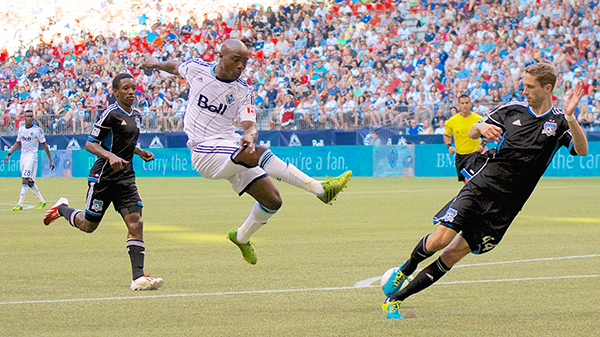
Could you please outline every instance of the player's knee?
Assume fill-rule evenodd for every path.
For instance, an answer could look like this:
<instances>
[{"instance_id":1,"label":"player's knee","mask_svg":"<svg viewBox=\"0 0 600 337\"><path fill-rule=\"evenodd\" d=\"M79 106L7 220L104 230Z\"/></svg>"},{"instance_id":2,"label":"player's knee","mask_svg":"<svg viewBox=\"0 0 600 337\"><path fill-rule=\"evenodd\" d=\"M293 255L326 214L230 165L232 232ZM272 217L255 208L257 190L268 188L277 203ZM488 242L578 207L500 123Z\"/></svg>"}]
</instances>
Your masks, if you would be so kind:
<instances>
[{"instance_id":1,"label":"player's knee","mask_svg":"<svg viewBox=\"0 0 600 337\"><path fill-rule=\"evenodd\" d=\"M435 235L435 233L433 233L427 237L427 240L426 245L427 251L434 252L438 251L447 247L449 243L450 243L452 238L451 237L449 241L445 236L437 235Z\"/></svg>"},{"instance_id":2,"label":"player's knee","mask_svg":"<svg viewBox=\"0 0 600 337\"><path fill-rule=\"evenodd\" d=\"M97 229L99 224L98 222L94 222L84 221L79 227L80 230L86 233L92 233Z\"/></svg>"},{"instance_id":3,"label":"player's knee","mask_svg":"<svg viewBox=\"0 0 600 337\"><path fill-rule=\"evenodd\" d=\"M465 247L461 246L449 246L442 252L441 257L442 261L446 266L451 267L458 262L465 256L469 254L470 250L468 246Z\"/></svg>"},{"instance_id":4,"label":"player's knee","mask_svg":"<svg viewBox=\"0 0 600 337\"><path fill-rule=\"evenodd\" d=\"M268 199L267 200L263 200L261 203L264 207L270 210L275 211L279 210L281 208L283 201L278 191L277 190L273 191L272 191Z\"/></svg>"},{"instance_id":5,"label":"player's knee","mask_svg":"<svg viewBox=\"0 0 600 337\"><path fill-rule=\"evenodd\" d=\"M129 231L135 233L139 233L143 232L143 221L141 218L136 221L131 222L127 224Z\"/></svg>"}]
</instances>

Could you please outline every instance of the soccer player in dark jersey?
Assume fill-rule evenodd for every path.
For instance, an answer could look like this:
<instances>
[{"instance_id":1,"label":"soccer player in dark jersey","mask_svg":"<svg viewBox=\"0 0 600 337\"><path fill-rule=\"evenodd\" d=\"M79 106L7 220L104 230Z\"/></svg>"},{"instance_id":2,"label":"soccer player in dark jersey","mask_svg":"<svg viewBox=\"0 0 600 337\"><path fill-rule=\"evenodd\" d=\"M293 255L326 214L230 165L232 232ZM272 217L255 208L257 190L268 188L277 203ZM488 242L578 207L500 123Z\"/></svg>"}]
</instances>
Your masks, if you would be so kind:
<instances>
[{"instance_id":1,"label":"soccer player in dark jersey","mask_svg":"<svg viewBox=\"0 0 600 337\"><path fill-rule=\"evenodd\" d=\"M571 92L563 107L564 112L552 105L552 93L557 76L554 67L547 63L537 63L526 68L523 78L525 102L511 102L492 111L484 121L473 125L468 134L473 140L482 137L486 140L495 140L499 142L496 151L488 151L486 160L473 173L469 181L453 199L434 216L434 223L439 224L435 231L419 240L410 257L385 283L383 290L387 298L382 307L388 318L400 319L399 307L402 301L436 282L468 253L480 254L488 252L498 245L506 231L529 197L560 146L568 147L572 155L586 155L588 151L587 140L574 115L575 109L584 92L580 82ZM400 287L415 270L419 263L444 248L439 258L420 272L405 288Z\"/></svg>"},{"instance_id":2,"label":"soccer player in dark jersey","mask_svg":"<svg viewBox=\"0 0 600 337\"><path fill-rule=\"evenodd\" d=\"M142 115L133 105L135 100L135 81L130 74L119 74L113 79L112 86L117 101L108 106L96 121L86 144L86 150L98 157L89 174L85 210L70 208L67 198L62 197L46 212L43 224L47 225L62 216L73 226L87 233L92 233L98 226L110 204L113 203L115 210L121 214L128 228L127 248L130 256L133 276L130 286L132 290L155 290L162 286L164 279L145 276L143 270L144 266L145 246L143 239L142 202L135 183L135 175L132 162L134 153L147 162L154 159L154 154L136 147Z\"/></svg>"}]
</instances>

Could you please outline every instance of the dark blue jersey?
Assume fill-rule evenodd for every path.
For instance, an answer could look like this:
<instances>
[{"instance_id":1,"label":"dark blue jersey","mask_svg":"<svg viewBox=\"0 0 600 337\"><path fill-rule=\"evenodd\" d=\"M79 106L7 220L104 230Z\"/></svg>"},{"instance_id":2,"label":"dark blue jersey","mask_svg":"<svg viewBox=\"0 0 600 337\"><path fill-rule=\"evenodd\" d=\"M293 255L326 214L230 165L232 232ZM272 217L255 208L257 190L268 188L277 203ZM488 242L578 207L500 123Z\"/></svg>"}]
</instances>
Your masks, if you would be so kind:
<instances>
[{"instance_id":1,"label":"dark blue jersey","mask_svg":"<svg viewBox=\"0 0 600 337\"><path fill-rule=\"evenodd\" d=\"M139 134L139 128L141 121L141 116L140 111L132 107L131 113L128 113L119 106L118 103L113 103L100 115L88 137L88 141L99 143L106 150L129 162L124 166L122 170L115 172L110 165L109 160L104 158L98 158L90 171L88 180L96 182L111 180L119 180L135 176L132 161Z\"/></svg>"}]
</instances>

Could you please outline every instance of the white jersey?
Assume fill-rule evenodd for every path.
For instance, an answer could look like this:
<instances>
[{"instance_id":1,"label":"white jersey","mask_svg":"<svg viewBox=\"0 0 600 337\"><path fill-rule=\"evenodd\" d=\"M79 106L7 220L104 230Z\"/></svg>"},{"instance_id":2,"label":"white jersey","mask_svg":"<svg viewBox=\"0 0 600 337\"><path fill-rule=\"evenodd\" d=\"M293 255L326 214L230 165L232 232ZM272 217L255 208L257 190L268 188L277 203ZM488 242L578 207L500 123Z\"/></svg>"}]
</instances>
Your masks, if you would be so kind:
<instances>
[{"instance_id":1,"label":"white jersey","mask_svg":"<svg viewBox=\"0 0 600 337\"><path fill-rule=\"evenodd\" d=\"M188 138L188 147L192 148L197 144L206 140L217 139L233 139L235 134L234 120L239 117L241 121L249 121L256 122L255 107L253 92L247 83L241 79L229 83L218 80L215 75L214 68L218 63L208 63L199 58L194 58L181 64L178 70L181 76L187 80L190 86L189 99L184 118L184 131Z\"/></svg>"},{"instance_id":2,"label":"white jersey","mask_svg":"<svg viewBox=\"0 0 600 337\"><path fill-rule=\"evenodd\" d=\"M21 142L21 157L28 156L32 157L37 158L37 153L40 143L45 143L46 141L42 130L39 126L35 125L27 129L25 125L21 125L18 130L17 137L17 141Z\"/></svg>"}]
</instances>

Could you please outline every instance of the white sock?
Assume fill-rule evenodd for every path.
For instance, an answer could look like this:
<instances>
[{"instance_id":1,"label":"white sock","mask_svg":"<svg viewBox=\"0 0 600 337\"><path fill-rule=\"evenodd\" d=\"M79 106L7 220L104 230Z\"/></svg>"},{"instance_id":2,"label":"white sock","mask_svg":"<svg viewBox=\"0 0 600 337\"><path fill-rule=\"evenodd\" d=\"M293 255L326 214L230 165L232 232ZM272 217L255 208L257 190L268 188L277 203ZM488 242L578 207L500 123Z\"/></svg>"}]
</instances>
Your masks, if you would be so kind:
<instances>
[{"instance_id":1,"label":"white sock","mask_svg":"<svg viewBox=\"0 0 600 337\"><path fill-rule=\"evenodd\" d=\"M276 156L268 148L261 156L259 160L259 166L265 170L269 175L279 180L300 188L301 188L318 196L324 195L324 190L321 183L310 177L301 171L292 164L290 163L286 163Z\"/></svg>"},{"instance_id":2,"label":"white sock","mask_svg":"<svg viewBox=\"0 0 600 337\"><path fill-rule=\"evenodd\" d=\"M23 184L21 189L19 198L18 205L22 206L28 190L28 185L24 184Z\"/></svg>"},{"instance_id":3,"label":"white sock","mask_svg":"<svg viewBox=\"0 0 600 337\"><path fill-rule=\"evenodd\" d=\"M267 223L271 216L277 212L277 211L270 210L264 207L256 201L249 215L245 221L238 229L236 238L239 242L244 243L248 243L251 236L259 229L265 224Z\"/></svg>"},{"instance_id":4,"label":"white sock","mask_svg":"<svg viewBox=\"0 0 600 337\"><path fill-rule=\"evenodd\" d=\"M33 186L31 186L32 194L33 192L34 196L38 198L41 203L44 203L45 201L45 200L41 194L36 184L33 184Z\"/></svg>"}]
</instances>

